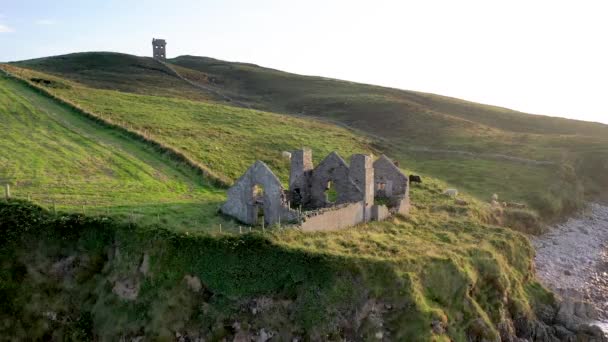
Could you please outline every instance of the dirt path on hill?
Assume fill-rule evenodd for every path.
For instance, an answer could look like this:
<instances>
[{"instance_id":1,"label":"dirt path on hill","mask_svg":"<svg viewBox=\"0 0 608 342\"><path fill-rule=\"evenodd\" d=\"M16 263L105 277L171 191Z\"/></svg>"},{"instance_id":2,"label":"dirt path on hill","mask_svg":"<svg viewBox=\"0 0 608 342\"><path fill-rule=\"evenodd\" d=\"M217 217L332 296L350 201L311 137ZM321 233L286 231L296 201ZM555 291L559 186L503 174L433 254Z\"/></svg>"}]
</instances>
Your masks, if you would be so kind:
<instances>
[{"instance_id":1,"label":"dirt path on hill","mask_svg":"<svg viewBox=\"0 0 608 342\"><path fill-rule=\"evenodd\" d=\"M548 287L564 298L587 301L593 303L599 314L599 326L608 333L608 206L597 204L591 204L586 212L578 217L569 220L550 229L548 233L532 239L537 252L535 260L537 273L540 280Z\"/></svg>"},{"instance_id":2,"label":"dirt path on hill","mask_svg":"<svg viewBox=\"0 0 608 342\"><path fill-rule=\"evenodd\" d=\"M175 76L189 84L194 87L204 91L209 92L221 98L225 101L229 102L235 105L246 108L251 109L251 106L245 103L236 100L230 97L216 89L211 87L206 86L197 82L192 81L180 74L173 66L168 63L155 59L159 63L171 71Z\"/></svg>"}]
</instances>

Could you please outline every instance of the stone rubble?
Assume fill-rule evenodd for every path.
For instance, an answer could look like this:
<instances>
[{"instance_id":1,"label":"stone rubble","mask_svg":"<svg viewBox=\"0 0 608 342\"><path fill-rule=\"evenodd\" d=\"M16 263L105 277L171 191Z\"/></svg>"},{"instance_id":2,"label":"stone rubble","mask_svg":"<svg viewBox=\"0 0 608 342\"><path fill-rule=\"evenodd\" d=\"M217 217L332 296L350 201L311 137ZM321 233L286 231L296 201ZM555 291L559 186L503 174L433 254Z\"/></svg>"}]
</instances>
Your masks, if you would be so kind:
<instances>
[{"instance_id":1,"label":"stone rubble","mask_svg":"<svg viewBox=\"0 0 608 342\"><path fill-rule=\"evenodd\" d=\"M541 282L565 299L583 301L591 303L600 326L608 327L608 207L592 203L586 213L578 217L572 218L566 222L555 226L544 235L532 238L532 242L536 249L536 256L535 260L537 275Z\"/></svg>"}]
</instances>

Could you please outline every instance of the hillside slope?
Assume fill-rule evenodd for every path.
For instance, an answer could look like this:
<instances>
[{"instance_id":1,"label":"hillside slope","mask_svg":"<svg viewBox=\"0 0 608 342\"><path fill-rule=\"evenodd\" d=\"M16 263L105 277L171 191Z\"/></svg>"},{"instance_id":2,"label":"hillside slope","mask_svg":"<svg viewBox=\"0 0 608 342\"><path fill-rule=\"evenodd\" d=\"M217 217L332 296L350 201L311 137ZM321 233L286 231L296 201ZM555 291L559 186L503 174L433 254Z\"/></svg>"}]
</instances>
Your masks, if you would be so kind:
<instances>
[{"instance_id":1,"label":"hillside slope","mask_svg":"<svg viewBox=\"0 0 608 342\"><path fill-rule=\"evenodd\" d=\"M209 187L198 174L163 155L144 143L122 133L95 122L39 93L15 80L0 75L0 109L3 119L0 123L0 128L5 134L0 135L0 178L11 183L12 195L19 198L28 198L47 207L59 210L84 211L88 213L118 215L140 223L163 222L177 228L204 229L213 222L217 222L213 214L224 197L223 191Z\"/></svg>"},{"instance_id":2,"label":"hillside slope","mask_svg":"<svg viewBox=\"0 0 608 342\"><path fill-rule=\"evenodd\" d=\"M378 140L328 123L170 96L156 96L93 88L65 78L13 66L2 66L22 79L5 79L6 107L12 118L7 128L19 143L5 155L26 154L62 171L43 175L51 181L61 180L65 173L92 183L106 171L99 167L119 168L105 158L81 161L83 155L95 156L98 151L84 150L88 136L101 145L110 136L122 143L100 151L120 159L152 152L151 163L160 160L196 184L180 187L163 202L153 190L145 190L132 202L144 208L160 202L176 212L175 221L187 219L183 225L155 220L158 207L142 213L148 221L116 220L105 215L93 217L44 210L26 201L0 201L0 335L15 339L74 340L184 339L245 340L274 336L281 340L354 340L475 341L548 336L590 336L583 328L566 330L552 319L558 307L554 297L536 281L532 264L533 249L524 235L496 224L507 225L526 211L498 210L463 193L461 203L441 193L448 185L429 176L411 189L412 211L409 217L398 216L383 222L373 222L337 232L307 234L296 230L255 228L237 235L214 229L218 223L230 224L210 209L224 191L201 179L184 165L176 165L160 151L124 132L131 132L174 149L210 168L216 174L234 180L254 159L265 159L285 180L287 160L281 158L281 151L306 145L314 149L317 160L330 150L338 150L345 156L353 152L370 152ZM172 196L195 192L201 187L202 196L191 198L193 211L175 207ZM25 158L18 158L5 170L39 170ZM53 133L39 136L34 149L27 149L28 136L49 126ZM72 151L56 151L55 139ZM45 189L37 174L32 188ZM73 158L77 163L63 161L57 154ZM132 156L120 153L133 145ZM25 105L10 108L14 99ZM78 126L77 135L70 132L71 125ZM523 176L545 178L529 172ZM97 192L107 185L99 182ZM551 168L541 168L549 176ZM555 184L549 181L535 187ZM26 176L15 174L16 181Z\"/></svg>"},{"instance_id":3,"label":"hillside slope","mask_svg":"<svg viewBox=\"0 0 608 342\"><path fill-rule=\"evenodd\" d=\"M152 95L160 95L205 100L212 99L211 95L205 95L196 88L185 83L178 78L168 69L152 59L117 53L75 53L73 54L29 60L17 63L21 66L54 74L96 88Z\"/></svg>"},{"instance_id":4,"label":"hillside slope","mask_svg":"<svg viewBox=\"0 0 608 342\"><path fill-rule=\"evenodd\" d=\"M440 96L323 78L291 74L250 64L226 62L204 57L183 56L168 61L167 66L147 58L107 53L84 53L20 62L15 65L81 82L91 88L116 89L115 84L129 84L134 78L133 85L121 87L124 91L199 101L201 96L207 101L325 119L344 125L368 136L376 147L402 162L407 167L427 175L447 180L452 185L486 199L497 192L503 200L528 203L546 218L553 218L568 214L582 206L584 192L590 199L602 195L601 187L608 186L608 126L594 123L532 115ZM128 107L114 108L108 102L104 108L115 116ZM179 81L174 72L189 80L172 89L172 84ZM81 95L67 92L63 95L79 102ZM88 102L89 109L98 110L98 105ZM162 76L163 81L156 85L156 79ZM133 64L151 66L134 68ZM295 134L298 129L283 134Z\"/></svg>"}]
</instances>

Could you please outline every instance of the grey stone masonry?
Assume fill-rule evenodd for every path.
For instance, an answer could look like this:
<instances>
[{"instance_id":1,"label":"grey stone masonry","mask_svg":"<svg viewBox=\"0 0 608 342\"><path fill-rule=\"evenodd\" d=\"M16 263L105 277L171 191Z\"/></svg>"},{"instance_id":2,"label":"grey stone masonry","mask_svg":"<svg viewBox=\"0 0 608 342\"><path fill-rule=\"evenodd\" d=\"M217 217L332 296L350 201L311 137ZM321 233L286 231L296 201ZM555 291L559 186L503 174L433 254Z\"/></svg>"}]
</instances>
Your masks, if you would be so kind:
<instances>
[{"instance_id":1,"label":"grey stone masonry","mask_svg":"<svg viewBox=\"0 0 608 342\"><path fill-rule=\"evenodd\" d=\"M313 208L326 207L332 205L360 201L362 198L362 192L355 184L350 177L350 171L346 162L335 152L331 152L313 171L311 185L311 204ZM327 200L326 192L330 185L337 191L337 200L333 203Z\"/></svg>"},{"instance_id":2,"label":"grey stone masonry","mask_svg":"<svg viewBox=\"0 0 608 342\"><path fill-rule=\"evenodd\" d=\"M310 196L311 180L313 168L312 153L310 149L302 149L302 150L291 151L291 165L289 183L290 195L292 204L296 207L301 205L306 206L310 201Z\"/></svg>"},{"instance_id":3,"label":"grey stone masonry","mask_svg":"<svg viewBox=\"0 0 608 342\"><path fill-rule=\"evenodd\" d=\"M289 179L289 191L284 190L279 180L263 162L257 161L243 174L227 192L228 199L221 207L221 212L231 216L246 224L259 225L263 216L265 225L282 224L293 224L305 231L327 231L341 229L372 220L383 220L394 214L408 215L410 206L408 179L390 159L383 155L374 162L371 155L355 154L351 157L350 166L335 152L330 153L318 166L314 167L312 159L312 153L308 148L291 152L291 169ZM375 204L380 198L384 204Z\"/></svg>"},{"instance_id":4,"label":"grey stone masonry","mask_svg":"<svg viewBox=\"0 0 608 342\"><path fill-rule=\"evenodd\" d=\"M377 221L381 221L386 219L387 218L391 215L387 206L383 205L373 205L372 210L372 214L373 220Z\"/></svg>"},{"instance_id":5,"label":"grey stone masonry","mask_svg":"<svg viewBox=\"0 0 608 342\"><path fill-rule=\"evenodd\" d=\"M350 177L361 192L362 197L360 199L364 204L364 220L369 221L372 219L371 214L371 209L374 203L374 174L373 161L371 156L362 154L355 154L351 156L350 169Z\"/></svg>"},{"instance_id":6,"label":"grey stone masonry","mask_svg":"<svg viewBox=\"0 0 608 342\"><path fill-rule=\"evenodd\" d=\"M235 183L227 192L228 199L221 207L221 212L227 215L234 217L244 223L252 225L259 224L262 209L265 224L269 226L281 222L286 224L298 221L298 212L289 208L283 188L279 180L271 171L266 164L260 161L256 161ZM256 194L256 188L261 191Z\"/></svg>"},{"instance_id":7,"label":"grey stone masonry","mask_svg":"<svg viewBox=\"0 0 608 342\"><path fill-rule=\"evenodd\" d=\"M374 172L375 194L376 197L382 197L391 198L396 196L405 195L408 191L408 177L402 173L400 169L389 158L383 155L373 163Z\"/></svg>"},{"instance_id":8,"label":"grey stone masonry","mask_svg":"<svg viewBox=\"0 0 608 342\"><path fill-rule=\"evenodd\" d=\"M394 162L384 155L382 155L373 163L374 171L374 178L375 198L383 198L388 200L388 206L391 211L405 215L409 212L409 180L407 176L402 173L400 169L396 166Z\"/></svg>"},{"instance_id":9,"label":"grey stone masonry","mask_svg":"<svg viewBox=\"0 0 608 342\"><path fill-rule=\"evenodd\" d=\"M153 57L154 59L158 59L164 61L166 58L166 41L163 39L157 39L153 38L152 42L153 50Z\"/></svg>"}]
</instances>

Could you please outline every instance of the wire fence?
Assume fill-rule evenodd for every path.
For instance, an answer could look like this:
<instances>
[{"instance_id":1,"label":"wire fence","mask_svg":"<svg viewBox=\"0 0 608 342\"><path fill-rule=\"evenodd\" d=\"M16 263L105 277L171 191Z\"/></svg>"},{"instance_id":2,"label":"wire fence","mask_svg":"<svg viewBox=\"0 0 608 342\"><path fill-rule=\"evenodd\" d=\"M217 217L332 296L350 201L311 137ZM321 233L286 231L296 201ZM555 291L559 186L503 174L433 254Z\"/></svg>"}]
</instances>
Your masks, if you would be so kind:
<instances>
[{"instance_id":1,"label":"wire fence","mask_svg":"<svg viewBox=\"0 0 608 342\"><path fill-rule=\"evenodd\" d=\"M239 234L280 232L285 230L289 225L276 224L268 227L264 222L264 217L260 216L260 224L253 226L245 225L216 213L212 218L201 213L199 216L188 213L181 215L174 211L169 213L140 206L136 204L128 205L114 205L84 198L60 193L46 194L37 192L17 191L9 182L1 185L3 189L3 200L15 199L26 200L43 208L56 215L62 213L109 217L124 222L136 225L159 225L185 232L200 232L226 234Z\"/></svg>"}]
</instances>

